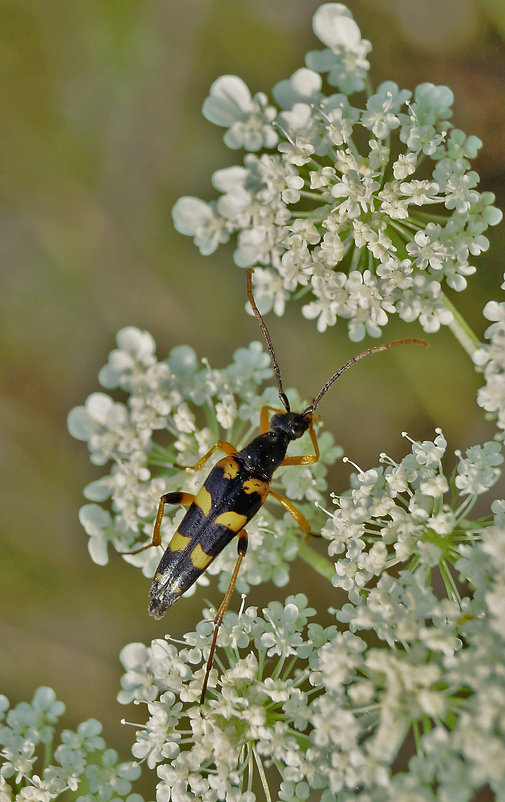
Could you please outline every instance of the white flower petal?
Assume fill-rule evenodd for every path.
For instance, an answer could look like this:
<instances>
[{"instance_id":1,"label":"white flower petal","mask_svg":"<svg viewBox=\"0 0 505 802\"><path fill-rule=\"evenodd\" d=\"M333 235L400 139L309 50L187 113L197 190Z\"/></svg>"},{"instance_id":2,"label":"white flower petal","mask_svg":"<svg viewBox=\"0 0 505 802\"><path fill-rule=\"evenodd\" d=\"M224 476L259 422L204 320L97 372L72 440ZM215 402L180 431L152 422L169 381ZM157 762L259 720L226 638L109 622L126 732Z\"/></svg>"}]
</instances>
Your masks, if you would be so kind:
<instances>
[{"instance_id":1,"label":"white flower petal","mask_svg":"<svg viewBox=\"0 0 505 802\"><path fill-rule=\"evenodd\" d=\"M225 75L220 77L211 85L209 97L203 103L203 115L213 123L220 126L229 127L235 122L246 117L252 106L251 94L245 82L239 77L232 75Z\"/></svg>"},{"instance_id":2,"label":"white flower petal","mask_svg":"<svg viewBox=\"0 0 505 802\"><path fill-rule=\"evenodd\" d=\"M350 11L345 5L338 3L327 3L319 7L313 17L313 30L317 37L325 44L332 49L342 48L351 50L361 41L361 33L359 28L354 20Z\"/></svg>"}]
</instances>

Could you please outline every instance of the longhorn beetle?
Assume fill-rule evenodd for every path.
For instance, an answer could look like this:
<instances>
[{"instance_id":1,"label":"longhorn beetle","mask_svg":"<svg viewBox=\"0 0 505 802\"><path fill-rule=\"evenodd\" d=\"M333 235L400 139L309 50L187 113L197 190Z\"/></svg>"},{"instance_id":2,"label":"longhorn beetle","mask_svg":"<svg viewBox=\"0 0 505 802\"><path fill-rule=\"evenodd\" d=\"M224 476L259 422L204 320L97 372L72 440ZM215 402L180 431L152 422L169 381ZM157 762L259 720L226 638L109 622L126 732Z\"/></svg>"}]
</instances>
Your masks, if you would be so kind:
<instances>
[{"instance_id":1,"label":"longhorn beetle","mask_svg":"<svg viewBox=\"0 0 505 802\"><path fill-rule=\"evenodd\" d=\"M238 452L230 442L219 440L195 465L175 467L198 471L219 448L226 455L215 464L196 496L185 492L170 492L161 496L155 521L152 542L132 553L137 553L153 546L161 545L161 524L166 504L180 504L189 508L169 543L156 571L150 590L149 613L160 619L169 607L195 582L213 560L234 537L238 537L238 556L227 591L214 619L214 631L200 699L200 706L204 701L220 626L232 595L241 564L247 550L248 540L245 526L259 510L268 496L273 497L289 512L306 535L310 535L310 524L300 511L286 498L270 487L273 474L281 465L311 465L319 460L318 442L313 425L315 411L322 398L337 378L349 367L366 356L400 345L411 343L429 345L424 339L407 338L372 347L348 360L324 385L312 402L301 412L292 412L282 384L280 371L268 330L258 309L252 291L252 271L251 267L247 272L247 296L267 344L284 410L266 406L260 412L260 434ZM301 456L285 456L290 442L300 438L307 431L315 453ZM269 422L269 412L274 413Z\"/></svg>"}]
</instances>

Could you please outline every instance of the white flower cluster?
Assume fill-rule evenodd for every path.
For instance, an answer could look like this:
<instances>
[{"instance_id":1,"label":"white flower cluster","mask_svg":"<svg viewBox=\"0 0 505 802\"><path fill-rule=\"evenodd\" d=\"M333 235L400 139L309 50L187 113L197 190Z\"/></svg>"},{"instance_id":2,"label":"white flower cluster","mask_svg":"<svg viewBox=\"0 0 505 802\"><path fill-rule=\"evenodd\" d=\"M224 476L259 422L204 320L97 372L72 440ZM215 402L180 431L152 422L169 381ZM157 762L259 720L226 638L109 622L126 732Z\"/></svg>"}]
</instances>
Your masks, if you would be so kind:
<instances>
[{"instance_id":1,"label":"white flower cluster","mask_svg":"<svg viewBox=\"0 0 505 802\"><path fill-rule=\"evenodd\" d=\"M302 593L287 598L285 603L271 602L259 618L256 607L249 607L239 616L230 612L226 614L219 636L220 690L216 695L217 669L212 670L205 710L198 705L204 672L203 653L208 650L212 624L209 620L212 613L207 610L196 631L185 635L183 647L178 651L172 643L156 640L148 648L141 644L130 644L122 650L121 659L126 671L118 698L120 702L146 702L150 717L144 729L138 731L132 754L158 771L157 802L173 799L229 800L235 802L252 802L256 797L251 791L254 773L264 778L265 765L284 763L293 779L302 779L309 769L309 764L298 744L307 726L307 659L319 643L327 640L321 626L306 624L315 613ZM304 671L295 677L293 671L303 660Z\"/></svg>"},{"instance_id":2,"label":"white flower cluster","mask_svg":"<svg viewBox=\"0 0 505 802\"><path fill-rule=\"evenodd\" d=\"M469 165L481 146L480 140L450 126L453 95L448 87L423 83L412 93L387 80L368 96L364 108L350 104L349 94L368 88L368 53L371 47L362 37L350 11L340 3L324 3L313 17L314 32L328 48L307 54L306 66L275 86L272 94L279 108L272 106L263 92L253 97L242 79L226 74L215 81L202 108L208 120L227 129L224 139L228 147L248 150L242 165L216 171L211 179L221 197L208 203L194 197L180 197L172 212L176 229L193 237L202 254L209 254L236 234L235 263L241 267L257 266L258 303L263 312L271 308L280 316L289 295L310 296L302 311L322 332L340 317L349 320L349 337L358 342L367 334L377 338L393 312L409 323L418 319L427 333L453 321L452 311L444 304L443 284L458 292L466 289L468 276L476 272L471 260L489 246L484 231L501 220L501 212L492 206L494 195L476 190L479 178ZM328 86L338 88L336 93L324 94L321 73L326 74Z\"/></svg>"},{"instance_id":3,"label":"white flower cluster","mask_svg":"<svg viewBox=\"0 0 505 802\"><path fill-rule=\"evenodd\" d=\"M452 542L455 568L464 584L466 595L439 598L427 581L426 571L410 570L382 574L374 590L360 596L359 605L353 607L352 631L343 631L340 625L323 626L307 622L314 613L301 593L270 604L260 614L251 606L240 614L226 613L218 641L219 672L213 668L205 707L198 706L214 612L207 609L195 632L186 634L178 650L173 642L157 640L147 647L138 643L129 644L120 655L125 669L118 701L145 703L148 716L145 726L137 731L132 754L158 772L157 801L200 799L204 802L255 802L254 786L263 783L262 799L297 802L309 799L373 802L470 799L486 783L499 797L505 783L505 634L505 502L495 502L493 526L468 525L468 538ZM410 756L408 774L397 770L394 764L401 746ZM433 453L440 445L419 444L419 455ZM383 646L368 646L370 629L379 637ZM470 457L460 476L471 472ZM405 746L410 732L416 748ZM348 610L337 619L352 618Z\"/></svg>"},{"instance_id":4,"label":"white flower cluster","mask_svg":"<svg viewBox=\"0 0 505 802\"><path fill-rule=\"evenodd\" d=\"M134 764L120 764L105 744L94 719L62 734L52 762L33 774L41 744L51 752L56 719L64 710L50 689L38 690L32 703L9 711L6 697L0 697L0 802L30 799L45 802L69 790L81 802L143 802L130 788L142 762L157 775L156 802L302 802L317 799L321 802L465 802L486 786L502 800L505 780L505 501L493 501L490 515L470 521L473 506L497 481L503 461L502 442L489 442L458 452L451 476L444 469L447 442L438 428L433 441L411 441L411 451L398 463L383 453L379 467L352 474L350 491L336 497L323 528L331 561L306 545L292 516L273 517L269 503L248 526L250 545L236 588L241 591L268 579L283 587L296 554L333 583L335 597L328 627L310 621L315 613L302 594L224 615L204 705L199 704L216 613L205 609L202 621L179 642L169 638L127 645L120 654L124 669L118 701L145 706L147 721L135 727ZM190 197L181 198L172 211L177 230L192 237L204 255L236 236L235 262L241 267L255 266L257 305L282 315L288 296L306 297L303 313L323 331L340 317L348 319L350 339L378 336L392 313L408 322L418 320L428 333L450 323L486 378L477 400L505 432L505 303L487 303L488 343L475 349L476 338L446 300L442 288L464 291L474 257L489 246L484 231L502 219L491 194L477 192L478 176L469 166L482 143L450 126L452 91L425 82L412 93L389 81L370 91L368 55L371 49L345 5L326 2L314 15L312 27L326 49L307 53L306 66L273 88L274 105L263 92L253 96L240 77L226 75L214 82L202 109L206 118L225 129L226 146L248 151L242 164L215 172L212 180L220 198L209 203ZM158 361L152 336L131 326L118 333L117 344L99 378L107 392L94 393L68 416L69 432L88 444L92 461L109 472L84 490L89 503L79 511L94 562L107 564L109 543L151 578L161 555L154 549L131 553L150 542L159 496L170 491L197 492L210 468L184 472L179 465L193 465L220 439L241 448L256 434L261 407L279 405L276 387L260 388L272 375L269 357L257 341L235 352L231 365L216 371L186 346L175 347L165 361ZM317 434L322 458L313 466L279 469L272 486L296 502L316 533L321 531L327 466L340 454L329 433ZM227 587L237 551L226 548L198 581L219 573L221 590ZM185 511L168 508L161 527L166 544ZM310 453L313 447L307 434L289 447L292 454ZM349 102L354 92L368 93L361 106ZM288 392L293 409L303 407L295 393Z\"/></svg>"},{"instance_id":5,"label":"white flower cluster","mask_svg":"<svg viewBox=\"0 0 505 802\"><path fill-rule=\"evenodd\" d=\"M334 498L337 508L325 526L322 534L330 541L329 556L337 556L332 584L347 591L351 604L345 605L337 617L348 622L352 629L373 625L380 637L392 645L403 630L391 593L389 575L367 591L367 586L396 565L405 564L426 583L431 582L432 571L437 567L449 597L455 601L460 600L450 567L458 557L458 544L471 542L475 536L467 517L478 496L488 491L498 480L503 457L500 443L494 441L469 448L464 456L457 451L458 464L452 480L445 476L442 461L448 444L439 429L433 441L413 442L411 451L398 464L386 455L380 455L385 466L352 474L350 493ZM362 614L361 607L365 596L369 596L366 612ZM405 625L408 629L408 609L404 608ZM370 617L375 609L373 623Z\"/></svg>"},{"instance_id":6,"label":"white flower cluster","mask_svg":"<svg viewBox=\"0 0 505 802\"><path fill-rule=\"evenodd\" d=\"M505 437L505 302L489 301L484 308L483 313L484 317L492 322L485 332L485 336L489 343L481 346L474 352L473 359L477 369L483 373L486 382L484 386L479 389L477 397L478 404L495 418L498 427L501 431L499 436L502 441ZM500 287L505 291L505 280Z\"/></svg>"},{"instance_id":7,"label":"white flower cluster","mask_svg":"<svg viewBox=\"0 0 505 802\"><path fill-rule=\"evenodd\" d=\"M174 348L166 361L157 361L154 341L150 334L129 326L117 334L118 348L112 352L99 377L102 385L111 389L119 388L129 395L126 403L116 402L106 393L93 393L83 405L72 410L67 420L72 436L88 442L92 462L99 465L111 464L110 473L85 487L85 495L91 502L80 509L79 518L89 536L89 553L97 564L106 565L109 542L121 553L130 552L150 541L159 497L167 491L196 492L210 469L208 463L199 471L180 471L173 464L193 465L219 439L225 439L240 447L256 433L261 406L279 406L277 391L272 387L262 392L258 387L272 375L269 357L257 341L236 351L231 365L221 370L212 369L205 361L200 366L193 350L185 345ZM288 582L290 562L296 557L301 532L291 517L273 518L270 504L249 526L250 546L237 586L241 591L268 579L281 586ZM280 469L272 484L299 504L301 510L316 527L322 521L314 502L321 502L326 485L326 463L332 463L340 453L329 434L318 436L322 459L314 466ZM236 560L235 549L225 549L198 581L208 583L207 575L220 573L220 587L226 587ZM148 549L136 555L124 554L125 560L141 568L146 576L152 577L160 558L159 549ZM181 507L167 508L162 529L166 545L183 514ZM290 447L290 453L310 453L311 441L306 436ZM293 409L302 404L294 392L288 392Z\"/></svg>"},{"instance_id":8,"label":"white flower cluster","mask_svg":"<svg viewBox=\"0 0 505 802\"><path fill-rule=\"evenodd\" d=\"M130 793L133 781L139 777L140 769L137 763L118 763L118 755L114 749L107 748L101 734L102 726L98 720L91 719L80 724L76 731L62 730L59 743L55 745L56 725L66 706L56 699L54 691L47 687L39 687L35 693L31 703L23 702L10 709L8 699L0 694L0 752L2 759L0 770L0 802L20 802L24 801L45 802L60 798L69 799L67 792L74 792L71 798L79 802L144 802L139 793ZM33 773L38 769L40 774Z\"/></svg>"}]
</instances>

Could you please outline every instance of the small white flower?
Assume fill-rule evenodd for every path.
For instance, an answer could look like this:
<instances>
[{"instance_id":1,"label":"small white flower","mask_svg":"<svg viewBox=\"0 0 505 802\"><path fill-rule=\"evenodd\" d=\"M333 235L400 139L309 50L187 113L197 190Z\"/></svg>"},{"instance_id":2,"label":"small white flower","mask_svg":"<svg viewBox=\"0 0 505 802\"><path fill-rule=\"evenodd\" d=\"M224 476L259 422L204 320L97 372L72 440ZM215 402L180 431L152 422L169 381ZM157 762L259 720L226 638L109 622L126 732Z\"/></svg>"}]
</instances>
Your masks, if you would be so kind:
<instances>
[{"instance_id":1,"label":"small white flower","mask_svg":"<svg viewBox=\"0 0 505 802\"><path fill-rule=\"evenodd\" d=\"M367 111L362 114L361 121L363 125L371 130L377 139L382 139L386 137L390 131L399 127L400 121L397 114L402 106L410 97L411 93L405 90L399 92L398 87L394 82L388 81L380 85L376 93L367 100Z\"/></svg>"},{"instance_id":2,"label":"small white flower","mask_svg":"<svg viewBox=\"0 0 505 802\"><path fill-rule=\"evenodd\" d=\"M203 255L208 255L214 252L219 245L228 241L229 235L225 220L219 216L213 206L194 197L186 196L180 198L173 207L172 214L175 227L180 233L194 237L195 243Z\"/></svg>"},{"instance_id":3,"label":"small white flower","mask_svg":"<svg viewBox=\"0 0 505 802\"><path fill-rule=\"evenodd\" d=\"M230 429L234 421L237 414L237 409L234 397L231 393L228 393L223 396L221 401L217 402L216 407L216 418L220 425L225 429Z\"/></svg>"},{"instance_id":4,"label":"small white flower","mask_svg":"<svg viewBox=\"0 0 505 802\"><path fill-rule=\"evenodd\" d=\"M186 403L181 403L174 412L174 423L179 432L191 434L195 431L195 422L194 415L191 411Z\"/></svg>"},{"instance_id":5,"label":"small white flower","mask_svg":"<svg viewBox=\"0 0 505 802\"><path fill-rule=\"evenodd\" d=\"M501 431L499 436L502 440L505 427L505 302L489 301L483 309L484 316L493 323L486 329L485 336L489 342L476 349L473 358L478 370L484 374L486 384L478 390L477 400L479 405L489 412L496 416L498 427Z\"/></svg>"},{"instance_id":6,"label":"small white flower","mask_svg":"<svg viewBox=\"0 0 505 802\"><path fill-rule=\"evenodd\" d=\"M265 95L261 93L252 98L249 90L245 83L239 77L231 75L220 76L212 85L209 96L203 104L203 113L205 117L215 124L228 128L224 138L226 145L234 150L243 147L251 151L256 151L263 147L273 148L278 140L278 135L271 123L275 116L275 109L268 105Z\"/></svg>"},{"instance_id":7,"label":"small white flower","mask_svg":"<svg viewBox=\"0 0 505 802\"><path fill-rule=\"evenodd\" d=\"M297 103L317 104L319 100L323 97L321 90L322 82L321 76L315 71L305 68L301 68L294 73L289 80L284 80L276 84L273 89L273 97L280 106L285 109L290 109Z\"/></svg>"},{"instance_id":8,"label":"small white flower","mask_svg":"<svg viewBox=\"0 0 505 802\"><path fill-rule=\"evenodd\" d=\"M461 458L458 467L458 475L455 479L455 483L462 495L470 494L475 495L482 494L492 487L499 478L500 472L497 466L502 464L504 460L501 450L501 445L497 442L488 442L481 446L474 446L466 451L466 458Z\"/></svg>"},{"instance_id":9,"label":"small white flower","mask_svg":"<svg viewBox=\"0 0 505 802\"><path fill-rule=\"evenodd\" d=\"M368 41L361 38L361 33L348 8L341 3L326 3L319 7L313 18L313 28L316 35L329 49L309 52L306 57L307 66L318 72L328 72L328 80L331 85L338 86L342 91L347 92L359 91L364 88L364 84L369 66L366 56L372 47Z\"/></svg>"},{"instance_id":10,"label":"small white flower","mask_svg":"<svg viewBox=\"0 0 505 802\"><path fill-rule=\"evenodd\" d=\"M102 368L99 378L102 386L109 388L121 387L128 389L132 388L135 378L135 374L143 375L149 367L155 363L155 344L154 339L150 333L131 326L120 330L117 335L118 348L110 353L108 364Z\"/></svg>"},{"instance_id":11,"label":"small white flower","mask_svg":"<svg viewBox=\"0 0 505 802\"><path fill-rule=\"evenodd\" d=\"M86 532L89 536L88 547L91 558L97 565L104 565L108 564L108 553L107 549L108 543L113 537L114 532L112 519L109 512L96 504L86 504L79 511L79 519Z\"/></svg>"}]
</instances>

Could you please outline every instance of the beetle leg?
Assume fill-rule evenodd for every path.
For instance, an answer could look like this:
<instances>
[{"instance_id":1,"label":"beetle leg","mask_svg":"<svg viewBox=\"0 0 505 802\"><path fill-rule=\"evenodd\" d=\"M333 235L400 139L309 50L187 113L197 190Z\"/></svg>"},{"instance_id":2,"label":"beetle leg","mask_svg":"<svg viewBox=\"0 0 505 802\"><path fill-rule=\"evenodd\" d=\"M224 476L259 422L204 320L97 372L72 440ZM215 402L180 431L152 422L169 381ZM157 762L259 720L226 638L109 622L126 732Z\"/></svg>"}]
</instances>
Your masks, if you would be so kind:
<instances>
[{"instance_id":1,"label":"beetle leg","mask_svg":"<svg viewBox=\"0 0 505 802\"><path fill-rule=\"evenodd\" d=\"M224 598L217 612L214 622L214 632L208 659L206 667L206 671L200 699L200 705L203 705L206 693L209 678L212 667L218 634L225 612L229 604L235 585L242 561L246 553L248 544L248 537L244 528L238 534L238 543L237 548L238 552L238 556L230 582Z\"/></svg>"},{"instance_id":2,"label":"beetle leg","mask_svg":"<svg viewBox=\"0 0 505 802\"><path fill-rule=\"evenodd\" d=\"M237 449L231 444L226 441L218 440L204 456L193 465L182 465L174 462L174 467L184 470L199 470L205 463L215 452L216 450L221 449L225 454L232 455L237 454Z\"/></svg>"},{"instance_id":3,"label":"beetle leg","mask_svg":"<svg viewBox=\"0 0 505 802\"><path fill-rule=\"evenodd\" d=\"M194 500L194 495L186 492L170 492L161 496L159 503L153 531L152 541L146 545L130 552L118 552L121 554L137 554L152 547L161 545L161 524L163 516L165 504L179 504L189 507Z\"/></svg>"},{"instance_id":4,"label":"beetle leg","mask_svg":"<svg viewBox=\"0 0 505 802\"><path fill-rule=\"evenodd\" d=\"M306 518L294 504L286 498L274 490L270 489L269 491L269 495L276 499L295 520L304 533L311 534L310 529L310 525Z\"/></svg>"},{"instance_id":5,"label":"beetle leg","mask_svg":"<svg viewBox=\"0 0 505 802\"><path fill-rule=\"evenodd\" d=\"M310 530L310 524L300 510L286 498L274 490L270 489L268 494L272 496L285 508L286 511L290 513L297 523L302 531L305 533L306 539L310 537L315 537L319 538L323 536L319 533L315 533Z\"/></svg>"},{"instance_id":6,"label":"beetle leg","mask_svg":"<svg viewBox=\"0 0 505 802\"><path fill-rule=\"evenodd\" d=\"M287 457L285 458L281 464L282 466L291 465L309 465L318 462L320 455L318 443L316 434L314 430L312 421L309 426L308 430L314 449L315 454Z\"/></svg>"},{"instance_id":7,"label":"beetle leg","mask_svg":"<svg viewBox=\"0 0 505 802\"><path fill-rule=\"evenodd\" d=\"M286 411L273 407L267 405L267 406L262 407L260 414L260 434L266 433L269 429L269 418L270 420L269 412L277 413L282 414Z\"/></svg>"}]
</instances>

